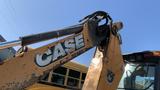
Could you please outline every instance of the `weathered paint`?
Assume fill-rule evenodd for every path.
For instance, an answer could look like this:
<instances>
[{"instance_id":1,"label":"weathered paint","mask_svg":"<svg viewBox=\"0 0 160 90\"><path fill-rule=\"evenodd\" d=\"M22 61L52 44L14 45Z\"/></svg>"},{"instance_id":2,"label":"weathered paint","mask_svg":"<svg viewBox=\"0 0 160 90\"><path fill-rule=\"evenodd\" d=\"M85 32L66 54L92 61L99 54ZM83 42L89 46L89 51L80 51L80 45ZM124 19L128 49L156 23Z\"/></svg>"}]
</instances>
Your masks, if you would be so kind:
<instances>
[{"instance_id":1,"label":"weathered paint","mask_svg":"<svg viewBox=\"0 0 160 90\"><path fill-rule=\"evenodd\" d=\"M86 78L86 79L84 83L83 88L82 90L116 90L118 86L120 80L123 73L123 68L124 70L123 64L124 66L123 60L120 49L120 45L119 38L111 32L110 31L110 36L108 42L105 42L105 43L102 48L98 47L96 50L94 57L91 62L91 66L90 64L88 72Z\"/></svg>"}]
</instances>

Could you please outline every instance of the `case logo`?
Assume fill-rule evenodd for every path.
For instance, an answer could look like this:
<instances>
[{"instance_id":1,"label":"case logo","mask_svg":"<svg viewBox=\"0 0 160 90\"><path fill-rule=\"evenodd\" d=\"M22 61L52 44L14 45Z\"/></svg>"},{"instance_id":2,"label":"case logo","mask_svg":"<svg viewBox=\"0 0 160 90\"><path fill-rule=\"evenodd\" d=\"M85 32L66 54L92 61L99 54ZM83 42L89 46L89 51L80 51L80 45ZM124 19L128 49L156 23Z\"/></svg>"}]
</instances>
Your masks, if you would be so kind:
<instances>
[{"instance_id":1,"label":"case logo","mask_svg":"<svg viewBox=\"0 0 160 90\"><path fill-rule=\"evenodd\" d=\"M81 33L80 35L76 36L73 38L67 40L63 42L59 43L45 51L43 54L37 54L35 60L36 64L41 67L47 66L48 65L52 63L52 62L62 58L67 55L85 46L83 36Z\"/></svg>"}]
</instances>

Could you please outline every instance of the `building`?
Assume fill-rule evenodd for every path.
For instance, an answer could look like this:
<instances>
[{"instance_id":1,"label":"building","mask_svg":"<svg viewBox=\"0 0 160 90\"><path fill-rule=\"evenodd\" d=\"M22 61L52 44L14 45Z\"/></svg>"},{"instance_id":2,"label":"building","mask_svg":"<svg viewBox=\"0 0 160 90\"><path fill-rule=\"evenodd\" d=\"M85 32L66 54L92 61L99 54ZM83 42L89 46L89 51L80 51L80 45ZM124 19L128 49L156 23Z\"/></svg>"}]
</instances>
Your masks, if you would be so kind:
<instances>
[{"instance_id":1,"label":"building","mask_svg":"<svg viewBox=\"0 0 160 90\"><path fill-rule=\"evenodd\" d=\"M64 90L68 89L75 90L80 90L82 88L86 75L88 69L89 68L85 66L76 62L70 61L72 62L69 62L60 67L59 67L56 69L47 74L43 77L42 78L40 82L35 84L32 86L26 89L29 90Z\"/></svg>"}]
</instances>

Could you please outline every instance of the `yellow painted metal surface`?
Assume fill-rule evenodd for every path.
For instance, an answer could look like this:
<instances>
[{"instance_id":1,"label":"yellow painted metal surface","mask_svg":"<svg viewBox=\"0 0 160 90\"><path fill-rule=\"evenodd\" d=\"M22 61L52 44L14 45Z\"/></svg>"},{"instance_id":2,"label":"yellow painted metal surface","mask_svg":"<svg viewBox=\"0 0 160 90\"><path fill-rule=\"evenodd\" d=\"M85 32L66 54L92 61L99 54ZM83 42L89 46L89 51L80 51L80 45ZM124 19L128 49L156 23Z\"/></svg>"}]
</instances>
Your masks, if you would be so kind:
<instances>
[{"instance_id":1,"label":"yellow painted metal surface","mask_svg":"<svg viewBox=\"0 0 160 90\"><path fill-rule=\"evenodd\" d=\"M43 84L36 83L38 84L35 84L31 87L27 88L27 90L67 90L67 89L60 87L56 86L52 86Z\"/></svg>"},{"instance_id":2,"label":"yellow painted metal surface","mask_svg":"<svg viewBox=\"0 0 160 90\"><path fill-rule=\"evenodd\" d=\"M32 85L38 81L39 77L43 75L44 73L48 72L53 69L69 61L73 58L77 56L80 52L84 52L88 49L94 46L92 44L93 40L92 37L89 36L89 33L92 33L91 30L89 31L87 23L86 25L85 23L83 32L81 32L77 34L70 36L57 42L52 43L48 45L44 46L41 47L27 52L25 52L18 56L9 60L7 60L1 65L0 66L0 72L4 72L2 73L0 73L0 88L6 89L9 90L20 90ZM83 35L85 46L75 51L68 54L62 58L61 58L53 63L50 64L44 67L42 67L38 66L35 62L36 55L38 54L42 54L52 47L58 44L58 43L62 43L66 40L68 40L77 36L79 35Z\"/></svg>"},{"instance_id":3,"label":"yellow painted metal surface","mask_svg":"<svg viewBox=\"0 0 160 90\"><path fill-rule=\"evenodd\" d=\"M94 58L93 58L87 74L87 75L83 88L83 90L116 90L118 86L120 80L123 73L124 64L123 61L122 54L121 56L120 43L119 38L111 32L110 33L109 42L106 42L105 45L101 51L100 48L97 48Z\"/></svg>"},{"instance_id":4,"label":"yellow painted metal surface","mask_svg":"<svg viewBox=\"0 0 160 90\"><path fill-rule=\"evenodd\" d=\"M28 87L39 81L39 77L43 75L53 69L71 60L71 59L84 52L98 44L98 39L100 42L100 38L96 36L96 28L97 23L92 23L88 25L88 23L85 23L84 26L83 31L77 34L68 37L57 42L52 43L48 45L26 52L23 53L5 62L1 65L0 66L0 89L5 90L20 90ZM101 61L93 60L93 63L99 62L98 63L100 64L94 65L94 64L89 68L89 73L85 82L84 89L87 90L96 90L94 89L105 90L101 88L104 88L110 90L115 90L113 89L114 87L115 89L121 75L123 63L122 62L122 58L120 54L120 48L118 38L111 34L110 35L109 46L105 46L107 49L102 53L103 57L98 55L100 54L97 49L97 54L96 54L94 59L97 59ZM73 52L71 52L62 58L59 59L53 62L48 64L45 66L38 66L36 62L35 61L36 56L39 55L43 54L55 46L65 42L67 40L73 39L74 38L82 34L85 45L82 48L78 49ZM109 83L105 82L105 78L108 70L112 71L115 75L115 80L111 83ZM94 68L96 70L90 70L90 69ZM98 65L99 69L95 67L97 67ZM90 27L89 29L89 25L91 25ZM91 79L95 78L94 79L94 80Z\"/></svg>"}]
</instances>

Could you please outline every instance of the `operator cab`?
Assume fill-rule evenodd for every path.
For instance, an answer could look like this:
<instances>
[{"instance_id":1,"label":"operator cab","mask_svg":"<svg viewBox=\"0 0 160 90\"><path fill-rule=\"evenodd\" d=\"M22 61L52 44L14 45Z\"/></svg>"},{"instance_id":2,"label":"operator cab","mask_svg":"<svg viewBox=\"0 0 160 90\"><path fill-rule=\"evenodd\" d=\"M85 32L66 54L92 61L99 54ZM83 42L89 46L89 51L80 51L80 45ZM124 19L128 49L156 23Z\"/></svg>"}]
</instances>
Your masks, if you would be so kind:
<instances>
[{"instance_id":1,"label":"operator cab","mask_svg":"<svg viewBox=\"0 0 160 90\"><path fill-rule=\"evenodd\" d=\"M135 53L124 55L123 56L124 60L128 63L125 66L125 70L122 78L121 79L119 86L117 90L160 90L160 81L159 77L160 73L160 52L158 51L150 52L152 51L144 51L146 52L141 52Z\"/></svg>"}]
</instances>

